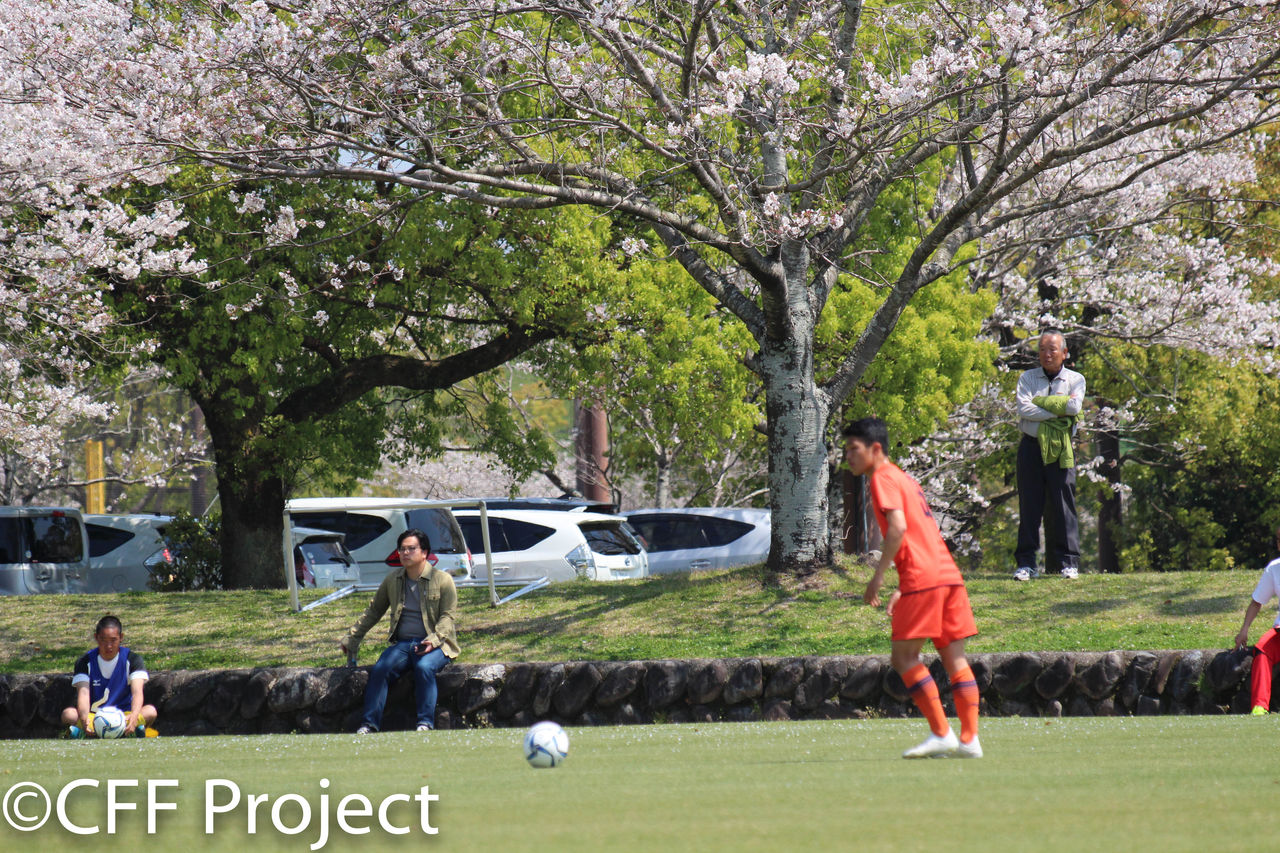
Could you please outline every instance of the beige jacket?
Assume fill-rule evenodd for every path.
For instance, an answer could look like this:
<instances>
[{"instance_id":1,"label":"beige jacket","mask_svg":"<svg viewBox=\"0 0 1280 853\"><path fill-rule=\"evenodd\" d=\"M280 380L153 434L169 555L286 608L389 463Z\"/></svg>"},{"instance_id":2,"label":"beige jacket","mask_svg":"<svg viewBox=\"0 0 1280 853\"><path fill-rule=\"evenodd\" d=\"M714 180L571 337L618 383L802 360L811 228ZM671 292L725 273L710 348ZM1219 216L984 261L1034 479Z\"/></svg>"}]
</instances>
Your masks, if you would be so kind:
<instances>
[{"instance_id":1,"label":"beige jacket","mask_svg":"<svg viewBox=\"0 0 1280 853\"><path fill-rule=\"evenodd\" d=\"M456 637L457 592L452 575L430 566L417 581L422 609L425 639L433 646L441 648L448 659L456 658L460 652ZM407 577L403 566L394 569L385 577L362 616L349 630L342 642L350 654L354 654L369 629L375 625L387 610L391 609L387 640L391 640L399 620L404 598L404 587Z\"/></svg>"}]
</instances>

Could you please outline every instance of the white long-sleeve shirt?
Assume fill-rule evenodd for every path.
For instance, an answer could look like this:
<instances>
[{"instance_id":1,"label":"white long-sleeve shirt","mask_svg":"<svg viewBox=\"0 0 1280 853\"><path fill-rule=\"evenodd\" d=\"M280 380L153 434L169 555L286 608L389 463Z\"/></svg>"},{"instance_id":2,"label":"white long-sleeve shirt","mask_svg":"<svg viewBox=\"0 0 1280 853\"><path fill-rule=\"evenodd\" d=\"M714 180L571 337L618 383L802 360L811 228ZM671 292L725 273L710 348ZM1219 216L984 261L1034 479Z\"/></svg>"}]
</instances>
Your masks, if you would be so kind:
<instances>
[{"instance_id":1,"label":"white long-sleeve shirt","mask_svg":"<svg viewBox=\"0 0 1280 853\"><path fill-rule=\"evenodd\" d=\"M1085 379L1081 374L1065 367L1061 368L1057 376L1050 380L1042 367L1038 366L1023 372L1017 383L1016 400L1020 431L1026 435L1033 437L1037 435L1040 423L1058 416L1032 403L1033 398L1037 396L1064 395L1070 397L1065 411L1067 415L1076 415L1080 413L1085 395Z\"/></svg>"}]
</instances>

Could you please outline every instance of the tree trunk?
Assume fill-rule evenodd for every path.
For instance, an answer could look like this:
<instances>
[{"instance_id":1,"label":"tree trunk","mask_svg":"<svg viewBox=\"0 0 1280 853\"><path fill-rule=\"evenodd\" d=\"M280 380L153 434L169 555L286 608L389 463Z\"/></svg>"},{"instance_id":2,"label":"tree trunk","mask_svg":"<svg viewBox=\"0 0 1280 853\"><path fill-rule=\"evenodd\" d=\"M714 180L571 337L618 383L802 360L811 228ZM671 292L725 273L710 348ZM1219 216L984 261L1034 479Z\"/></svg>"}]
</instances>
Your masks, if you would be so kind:
<instances>
[{"instance_id":1,"label":"tree trunk","mask_svg":"<svg viewBox=\"0 0 1280 853\"><path fill-rule=\"evenodd\" d=\"M1103 460L1102 471L1111 488L1102 490L1098 518L1098 571L1108 573L1117 573L1121 571L1119 556L1119 536L1122 520L1122 509L1120 491L1116 488L1120 481L1120 443L1118 433L1112 428L1097 431L1098 451Z\"/></svg>"},{"instance_id":2,"label":"tree trunk","mask_svg":"<svg viewBox=\"0 0 1280 853\"><path fill-rule=\"evenodd\" d=\"M657 450L655 459L654 507L665 508L671 506L671 486L672 466L671 455L664 449Z\"/></svg>"},{"instance_id":3,"label":"tree trunk","mask_svg":"<svg viewBox=\"0 0 1280 853\"><path fill-rule=\"evenodd\" d=\"M229 589L268 588L282 588L287 585L282 555L283 532L282 511L285 498L282 483L278 477L266 477L251 485L243 480L229 484L220 474L221 530L220 544L223 563L224 586Z\"/></svg>"},{"instance_id":4,"label":"tree trunk","mask_svg":"<svg viewBox=\"0 0 1280 853\"><path fill-rule=\"evenodd\" d=\"M770 508L772 517L771 546L767 569L773 580L781 573L803 575L830 565L832 556L828 528L828 459L824 436L830 405L815 383L812 353L812 329L795 328L788 340L768 340L759 352L759 371L765 390L768 432Z\"/></svg>"},{"instance_id":5,"label":"tree trunk","mask_svg":"<svg viewBox=\"0 0 1280 853\"><path fill-rule=\"evenodd\" d=\"M283 512L286 490L281 461L274 456L275 443L252 431L245 432L244 422L258 422L250 417L240 421L233 413L227 420L205 407L205 401L200 401L213 448L221 514L220 546L223 565L223 582L226 589L281 588L287 585L282 555L283 533Z\"/></svg>"}]
</instances>

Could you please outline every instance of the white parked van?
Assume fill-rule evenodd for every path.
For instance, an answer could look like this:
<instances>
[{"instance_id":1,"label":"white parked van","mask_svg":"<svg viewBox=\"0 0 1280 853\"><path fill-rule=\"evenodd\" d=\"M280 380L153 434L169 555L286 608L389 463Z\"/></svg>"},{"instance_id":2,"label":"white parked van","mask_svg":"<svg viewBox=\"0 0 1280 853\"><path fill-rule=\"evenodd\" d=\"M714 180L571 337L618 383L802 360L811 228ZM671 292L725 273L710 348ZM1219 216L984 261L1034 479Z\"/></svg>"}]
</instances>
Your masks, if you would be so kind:
<instances>
[{"instance_id":1,"label":"white parked van","mask_svg":"<svg viewBox=\"0 0 1280 853\"><path fill-rule=\"evenodd\" d=\"M543 576L552 582L580 579L602 581L645 578L649 573L648 557L641 544L632 534L624 518L602 513L573 511L505 509L490 510L486 510L495 582L531 582ZM478 580L488 581L479 510L457 508L454 512L475 555L475 575Z\"/></svg>"},{"instance_id":2,"label":"white parked van","mask_svg":"<svg viewBox=\"0 0 1280 853\"><path fill-rule=\"evenodd\" d=\"M409 529L420 529L428 536L437 567L448 572L461 581L472 574L472 559L462 533L447 504L436 501L389 498L348 497L344 498L305 498L289 500L286 504L293 524L344 533L346 546L359 564L360 584L379 584L392 567L400 565L396 544L399 535Z\"/></svg>"},{"instance_id":3,"label":"white parked van","mask_svg":"<svg viewBox=\"0 0 1280 853\"><path fill-rule=\"evenodd\" d=\"M50 593L79 593L85 591L89 567L89 542L81 514L77 509L52 507L0 506L0 594L15 595Z\"/></svg>"}]
</instances>

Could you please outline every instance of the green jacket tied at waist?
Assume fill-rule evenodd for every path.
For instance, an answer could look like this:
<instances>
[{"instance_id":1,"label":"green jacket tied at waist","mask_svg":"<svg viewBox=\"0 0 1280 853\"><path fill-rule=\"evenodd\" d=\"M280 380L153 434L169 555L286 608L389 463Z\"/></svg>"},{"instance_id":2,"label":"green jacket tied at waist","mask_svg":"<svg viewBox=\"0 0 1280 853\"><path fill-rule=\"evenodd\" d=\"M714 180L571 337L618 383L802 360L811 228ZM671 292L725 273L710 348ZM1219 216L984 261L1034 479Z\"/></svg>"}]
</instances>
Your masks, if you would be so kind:
<instances>
[{"instance_id":1,"label":"green jacket tied at waist","mask_svg":"<svg viewBox=\"0 0 1280 853\"><path fill-rule=\"evenodd\" d=\"M1042 463L1048 465L1057 462L1062 469L1074 468L1074 452L1071 439L1076 417L1066 415L1066 407L1070 398L1066 395L1040 395L1032 399L1033 404L1059 417L1040 422L1037 432L1037 437L1041 452Z\"/></svg>"}]
</instances>

